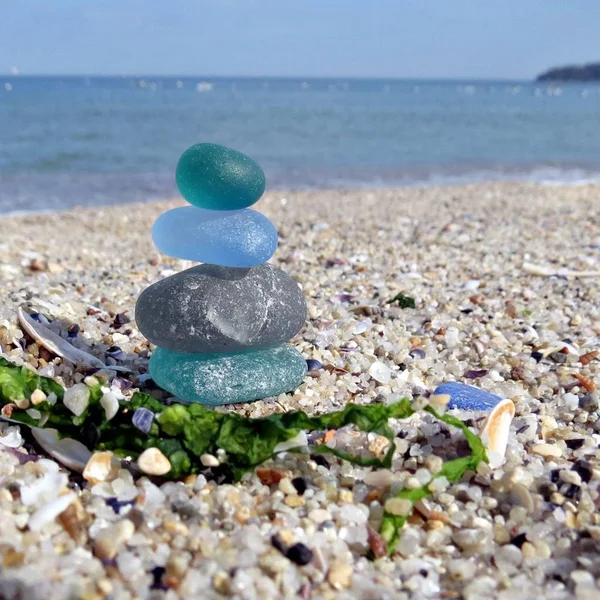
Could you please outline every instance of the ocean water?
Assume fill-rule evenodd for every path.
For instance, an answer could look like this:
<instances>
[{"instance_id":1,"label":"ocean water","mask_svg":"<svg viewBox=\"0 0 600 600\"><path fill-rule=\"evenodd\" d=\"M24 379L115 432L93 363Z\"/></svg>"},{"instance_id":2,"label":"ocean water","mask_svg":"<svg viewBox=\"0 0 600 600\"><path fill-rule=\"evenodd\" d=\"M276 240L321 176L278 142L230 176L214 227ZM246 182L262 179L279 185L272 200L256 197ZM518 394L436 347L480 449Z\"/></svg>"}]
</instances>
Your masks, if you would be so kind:
<instances>
[{"instance_id":1,"label":"ocean water","mask_svg":"<svg viewBox=\"0 0 600 600\"><path fill-rule=\"evenodd\" d=\"M203 140L229 145L254 157L266 171L269 188L369 187L495 180L577 181L597 178L600 173L600 84L571 84L560 87L532 82L284 79L125 77L0 77L0 213L138 201L165 197L175 193L173 174L178 157L186 147Z\"/></svg>"}]
</instances>

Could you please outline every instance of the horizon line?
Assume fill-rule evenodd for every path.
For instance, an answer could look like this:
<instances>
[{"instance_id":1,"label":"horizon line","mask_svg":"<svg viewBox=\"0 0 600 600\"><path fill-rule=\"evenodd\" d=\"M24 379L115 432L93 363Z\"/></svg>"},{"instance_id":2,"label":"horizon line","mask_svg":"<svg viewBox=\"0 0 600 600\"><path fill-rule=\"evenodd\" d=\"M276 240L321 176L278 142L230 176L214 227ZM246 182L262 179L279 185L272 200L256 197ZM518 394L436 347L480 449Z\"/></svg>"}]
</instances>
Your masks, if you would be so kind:
<instances>
[{"instance_id":1,"label":"horizon line","mask_svg":"<svg viewBox=\"0 0 600 600\"><path fill-rule=\"evenodd\" d=\"M494 78L490 77L482 78L474 76L437 76L425 77L403 76L367 76L355 75L351 76L329 75L231 75L199 74L162 74L158 73L152 74L144 73L118 74L104 73L100 74L80 73L75 74L55 73L1 73L0 77L29 78L37 77L60 78L133 78L137 79L144 78L194 79L270 79L293 80L330 80L383 81L470 81L493 82L536 82L535 78L528 79L503 77Z\"/></svg>"}]
</instances>

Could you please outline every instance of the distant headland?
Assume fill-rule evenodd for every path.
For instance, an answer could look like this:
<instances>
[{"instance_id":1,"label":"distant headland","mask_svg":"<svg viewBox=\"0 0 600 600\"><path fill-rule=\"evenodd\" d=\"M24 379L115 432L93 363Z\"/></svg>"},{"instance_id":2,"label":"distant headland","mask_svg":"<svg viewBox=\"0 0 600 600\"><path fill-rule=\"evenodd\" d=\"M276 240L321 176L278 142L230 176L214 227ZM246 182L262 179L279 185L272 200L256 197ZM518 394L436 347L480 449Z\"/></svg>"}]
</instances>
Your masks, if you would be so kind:
<instances>
[{"instance_id":1,"label":"distant headland","mask_svg":"<svg viewBox=\"0 0 600 600\"><path fill-rule=\"evenodd\" d=\"M585 82L596 81L600 82L600 62L596 62L583 65L570 65L552 68L535 77L537 81L564 81Z\"/></svg>"}]
</instances>

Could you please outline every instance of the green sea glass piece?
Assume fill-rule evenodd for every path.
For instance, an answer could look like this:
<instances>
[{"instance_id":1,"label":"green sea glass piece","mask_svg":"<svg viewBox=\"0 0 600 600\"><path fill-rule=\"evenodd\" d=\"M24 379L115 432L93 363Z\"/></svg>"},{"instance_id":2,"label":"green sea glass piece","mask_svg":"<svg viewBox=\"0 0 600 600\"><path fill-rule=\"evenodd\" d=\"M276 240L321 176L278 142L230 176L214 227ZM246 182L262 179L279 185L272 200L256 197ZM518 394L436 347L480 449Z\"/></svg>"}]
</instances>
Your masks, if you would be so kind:
<instances>
[{"instance_id":1,"label":"green sea glass piece","mask_svg":"<svg viewBox=\"0 0 600 600\"><path fill-rule=\"evenodd\" d=\"M152 354L149 365L150 375L157 385L185 402L196 402L206 405L216 406L234 403L242 403L274 396L294 390L303 380L307 372L307 363L300 353L287 343L273 347L220 354L194 354L174 352L163 348L157 348Z\"/></svg>"},{"instance_id":2,"label":"green sea glass piece","mask_svg":"<svg viewBox=\"0 0 600 600\"><path fill-rule=\"evenodd\" d=\"M259 165L249 157L239 152L217 144L201 143L188 148L179 159L176 170L176 184L182 196L190 203L201 208L213 210L234 210L246 208L259 200L265 189L265 176Z\"/></svg>"}]
</instances>

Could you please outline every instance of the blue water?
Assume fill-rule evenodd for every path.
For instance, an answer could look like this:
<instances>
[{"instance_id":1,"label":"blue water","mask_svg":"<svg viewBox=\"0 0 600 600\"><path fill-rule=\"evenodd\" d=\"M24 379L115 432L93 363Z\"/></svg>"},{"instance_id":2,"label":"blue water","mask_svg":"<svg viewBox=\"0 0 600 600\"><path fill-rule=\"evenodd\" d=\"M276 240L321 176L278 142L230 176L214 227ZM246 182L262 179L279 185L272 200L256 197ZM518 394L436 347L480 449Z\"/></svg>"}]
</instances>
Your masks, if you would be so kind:
<instances>
[{"instance_id":1,"label":"blue water","mask_svg":"<svg viewBox=\"0 0 600 600\"><path fill-rule=\"evenodd\" d=\"M175 193L173 174L178 157L185 148L200 141L214 141L244 151L260 163L267 175L269 187L353 187L512 179L569 181L597 177L600 172L600 86L571 84L560 87L524 82L491 82L205 78L61 77L0 77L0 212L136 201L163 197Z\"/></svg>"}]
</instances>

